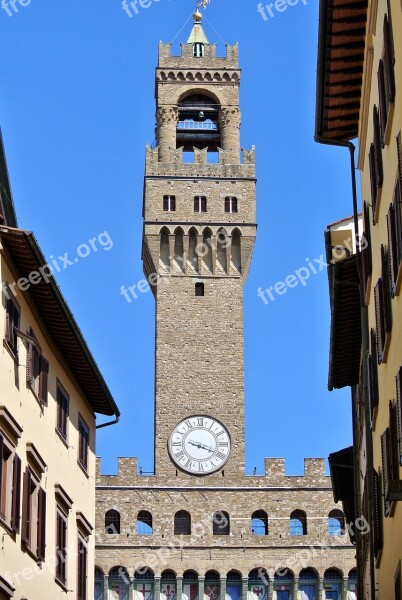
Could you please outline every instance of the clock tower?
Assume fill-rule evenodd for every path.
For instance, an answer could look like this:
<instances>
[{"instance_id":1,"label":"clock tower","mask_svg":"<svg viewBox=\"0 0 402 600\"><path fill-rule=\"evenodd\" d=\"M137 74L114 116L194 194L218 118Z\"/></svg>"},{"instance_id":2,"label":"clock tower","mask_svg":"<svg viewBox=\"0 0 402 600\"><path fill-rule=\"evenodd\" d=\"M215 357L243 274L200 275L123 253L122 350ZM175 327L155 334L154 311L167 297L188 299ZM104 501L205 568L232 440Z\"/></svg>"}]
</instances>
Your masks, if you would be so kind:
<instances>
[{"instance_id":1,"label":"clock tower","mask_svg":"<svg viewBox=\"0 0 402 600\"><path fill-rule=\"evenodd\" d=\"M330 477L325 475L324 459L306 459L304 476L287 476L283 458L266 458L264 468L247 475L244 464L244 371L243 290L250 266L256 233L256 189L254 149L241 150L240 133L238 45L227 45L225 56L217 56L217 46L209 43L203 28L201 14L197 9L189 40L181 46L180 56L172 55L171 45L160 43L156 80L156 144L146 150L143 211L144 220L142 254L144 272L152 288L156 306L155 393L155 471L149 474L138 467L138 458L120 457L116 475L97 474L95 600L292 600L303 592L308 599L328 597L344 600L355 584L355 549L346 535L339 535L345 518L333 498ZM327 540L329 523L337 536ZM261 419L268 419L268 410L261 406Z\"/></svg>"},{"instance_id":2,"label":"clock tower","mask_svg":"<svg viewBox=\"0 0 402 600\"><path fill-rule=\"evenodd\" d=\"M156 475L169 478L194 476L235 477L244 474L244 429L243 288L249 269L256 232L256 214L254 149L240 151L240 132L239 89L241 75L238 58L238 46L227 46L226 57L217 57L216 45L210 44L203 29L201 12L196 10L192 32L186 44L182 44L181 56L172 56L170 44L160 43L158 66L156 72L156 148L147 148L144 190L144 214L143 261L145 274L152 284L156 302L155 463Z\"/></svg>"}]
</instances>

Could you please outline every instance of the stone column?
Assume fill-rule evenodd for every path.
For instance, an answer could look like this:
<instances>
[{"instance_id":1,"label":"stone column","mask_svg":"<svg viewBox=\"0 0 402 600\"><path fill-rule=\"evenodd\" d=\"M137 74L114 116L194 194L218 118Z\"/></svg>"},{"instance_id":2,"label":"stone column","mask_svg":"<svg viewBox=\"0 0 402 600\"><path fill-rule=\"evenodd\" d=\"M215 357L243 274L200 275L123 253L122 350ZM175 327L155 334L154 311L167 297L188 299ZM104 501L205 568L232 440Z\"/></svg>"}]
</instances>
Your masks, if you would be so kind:
<instances>
[{"instance_id":1,"label":"stone column","mask_svg":"<svg viewBox=\"0 0 402 600\"><path fill-rule=\"evenodd\" d=\"M174 105L167 105L165 106L158 107L156 115L157 125L157 140L159 151L159 162L170 162L171 158L170 148L176 149L176 131L178 116L178 108Z\"/></svg>"},{"instance_id":2,"label":"stone column","mask_svg":"<svg viewBox=\"0 0 402 600\"><path fill-rule=\"evenodd\" d=\"M104 591L103 596L104 600L108 600L108 595L109 597L108 591L109 579L108 575L104 575Z\"/></svg>"},{"instance_id":3,"label":"stone column","mask_svg":"<svg viewBox=\"0 0 402 600\"><path fill-rule=\"evenodd\" d=\"M198 581L198 600L204 600L204 593L205 581L205 577L203 576L199 576Z\"/></svg>"},{"instance_id":4,"label":"stone column","mask_svg":"<svg viewBox=\"0 0 402 600\"><path fill-rule=\"evenodd\" d=\"M248 577L242 577L242 600L248 600Z\"/></svg>"},{"instance_id":5,"label":"stone column","mask_svg":"<svg viewBox=\"0 0 402 600\"><path fill-rule=\"evenodd\" d=\"M134 596L134 575L129 581L129 597L128 595L129 600L133 600Z\"/></svg>"},{"instance_id":6,"label":"stone column","mask_svg":"<svg viewBox=\"0 0 402 600\"><path fill-rule=\"evenodd\" d=\"M178 600L182 600L183 594L183 577L181 576L177 576L176 579L176 599Z\"/></svg>"},{"instance_id":7,"label":"stone column","mask_svg":"<svg viewBox=\"0 0 402 600\"><path fill-rule=\"evenodd\" d=\"M295 599L296 600L297 598L297 594L299 590L299 578L296 578L295 576L294 583L294 589L293 596Z\"/></svg>"},{"instance_id":8,"label":"stone column","mask_svg":"<svg viewBox=\"0 0 402 600\"><path fill-rule=\"evenodd\" d=\"M322 577L320 577L319 582L319 600L321 600L323 595L324 586L324 582Z\"/></svg>"},{"instance_id":9,"label":"stone column","mask_svg":"<svg viewBox=\"0 0 402 600\"><path fill-rule=\"evenodd\" d=\"M154 600L161 600L161 577L159 576L155 576L154 579Z\"/></svg>"},{"instance_id":10,"label":"stone column","mask_svg":"<svg viewBox=\"0 0 402 600\"><path fill-rule=\"evenodd\" d=\"M226 577L221 577L220 580L220 600L226 600Z\"/></svg>"},{"instance_id":11,"label":"stone column","mask_svg":"<svg viewBox=\"0 0 402 600\"><path fill-rule=\"evenodd\" d=\"M268 593L268 600L272 600L273 599L274 585L274 580L270 580L269 584Z\"/></svg>"},{"instance_id":12,"label":"stone column","mask_svg":"<svg viewBox=\"0 0 402 600\"><path fill-rule=\"evenodd\" d=\"M343 578L343 585L342 596L342 600L346 600L348 588L348 578L347 576Z\"/></svg>"},{"instance_id":13,"label":"stone column","mask_svg":"<svg viewBox=\"0 0 402 600\"><path fill-rule=\"evenodd\" d=\"M241 114L238 107L222 107L219 116L221 135L221 139L222 149L224 150L225 158L225 164L233 164L237 165L240 164L240 132Z\"/></svg>"},{"instance_id":14,"label":"stone column","mask_svg":"<svg viewBox=\"0 0 402 600\"><path fill-rule=\"evenodd\" d=\"M198 273L202 274L202 261L203 257L197 252L197 269ZM202 234L198 234L197 239L197 244L198 248L203 248L203 236Z\"/></svg>"}]
</instances>

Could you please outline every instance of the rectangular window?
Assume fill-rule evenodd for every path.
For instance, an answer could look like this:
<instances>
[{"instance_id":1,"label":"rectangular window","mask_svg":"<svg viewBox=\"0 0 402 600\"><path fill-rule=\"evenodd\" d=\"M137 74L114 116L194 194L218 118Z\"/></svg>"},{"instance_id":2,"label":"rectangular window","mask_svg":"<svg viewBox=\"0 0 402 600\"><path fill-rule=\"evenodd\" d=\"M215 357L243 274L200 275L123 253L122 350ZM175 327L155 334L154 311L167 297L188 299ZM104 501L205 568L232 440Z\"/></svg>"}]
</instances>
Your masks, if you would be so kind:
<instances>
[{"instance_id":1,"label":"rectangular window","mask_svg":"<svg viewBox=\"0 0 402 600\"><path fill-rule=\"evenodd\" d=\"M362 253L362 262L363 276L364 294L366 295L368 287L368 280L372 273L372 258L371 239L370 220L369 205L364 201L363 208L363 223L364 227Z\"/></svg>"},{"instance_id":2,"label":"rectangular window","mask_svg":"<svg viewBox=\"0 0 402 600\"><path fill-rule=\"evenodd\" d=\"M370 336L370 354L367 361L368 372L369 394L369 401L370 407L371 419L373 422L374 414L378 406L379 399L378 382L378 362L376 358L377 353L376 349L377 345L376 336L375 330L371 329Z\"/></svg>"},{"instance_id":3,"label":"rectangular window","mask_svg":"<svg viewBox=\"0 0 402 600\"><path fill-rule=\"evenodd\" d=\"M56 428L58 432L62 437L65 441L67 438L67 431L69 408L69 399L68 395L58 382L57 389L57 421Z\"/></svg>"},{"instance_id":4,"label":"rectangular window","mask_svg":"<svg viewBox=\"0 0 402 600\"><path fill-rule=\"evenodd\" d=\"M398 433L399 447L399 465L402 466L402 366L397 374L396 381L396 400L397 422Z\"/></svg>"},{"instance_id":5,"label":"rectangular window","mask_svg":"<svg viewBox=\"0 0 402 600\"><path fill-rule=\"evenodd\" d=\"M56 513L56 580L60 582L64 587L67 581L66 576L67 548L67 517L61 509L57 506Z\"/></svg>"},{"instance_id":6,"label":"rectangular window","mask_svg":"<svg viewBox=\"0 0 402 600\"><path fill-rule=\"evenodd\" d=\"M79 424L79 453L78 460L81 466L82 466L86 472L88 468L89 439L89 428L85 423L80 417Z\"/></svg>"},{"instance_id":7,"label":"rectangular window","mask_svg":"<svg viewBox=\"0 0 402 600\"><path fill-rule=\"evenodd\" d=\"M47 406L48 402L48 386L49 364L46 358L42 355L41 350L38 344L29 343L27 353L27 363L26 367L27 383L42 404ZM30 335L33 337L33 333L31 329Z\"/></svg>"},{"instance_id":8,"label":"rectangular window","mask_svg":"<svg viewBox=\"0 0 402 600\"><path fill-rule=\"evenodd\" d=\"M17 304L14 299L10 296L6 301L6 324L5 341L15 358L19 357L18 356L18 340L16 332L16 329L19 329L20 321L20 310Z\"/></svg>"},{"instance_id":9,"label":"rectangular window","mask_svg":"<svg viewBox=\"0 0 402 600\"><path fill-rule=\"evenodd\" d=\"M397 573L395 577L395 600L402 600L401 577L401 565L399 564Z\"/></svg>"},{"instance_id":10,"label":"rectangular window","mask_svg":"<svg viewBox=\"0 0 402 600\"><path fill-rule=\"evenodd\" d=\"M204 295L204 283L198 282L195 285L195 296L198 297L203 297Z\"/></svg>"},{"instance_id":11,"label":"rectangular window","mask_svg":"<svg viewBox=\"0 0 402 600\"><path fill-rule=\"evenodd\" d=\"M46 531L46 494L44 490L40 488L39 481L29 467L25 471L24 477L22 535L22 543L34 556L38 561L45 561Z\"/></svg>"},{"instance_id":12,"label":"rectangular window","mask_svg":"<svg viewBox=\"0 0 402 600\"><path fill-rule=\"evenodd\" d=\"M207 198L204 196L196 196L194 199L194 212L202 213L206 213L207 211Z\"/></svg>"},{"instance_id":13,"label":"rectangular window","mask_svg":"<svg viewBox=\"0 0 402 600\"><path fill-rule=\"evenodd\" d=\"M87 581L88 559L88 554L87 545L84 539L79 534L78 541L78 566L77 573L78 571L77 592L77 600L87 600Z\"/></svg>"},{"instance_id":14,"label":"rectangular window","mask_svg":"<svg viewBox=\"0 0 402 600\"><path fill-rule=\"evenodd\" d=\"M169 212L177 211L176 210L176 197L171 195L165 195L163 198L163 210Z\"/></svg>"},{"instance_id":15,"label":"rectangular window","mask_svg":"<svg viewBox=\"0 0 402 600\"><path fill-rule=\"evenodd\" d=\"M382 504L381 487L379 474L374 470L373 475L374 495L373 493L374 508L373 512L374 518L374 529L373 533L374 549L374 554L377 558L378 553L383 547L383 534L382 511Z\"/></svg>"},{"instance_id":16,"label":"rectangular window","mask_svg":"<svg viewBox=\"0 0 402 600\"><path fill-rule=\"evenodd\" d=\"M228 213L237 213L238 211L238 200L236 197L230 196L225 198L225 212Z\"/></svg>"},{"instance_id":17,"label":"rectangular window","mask_svg":"<svg viewBox=\"0 0 402 600\"><path fill-rule=\"evenodd\" d=\"M20 523L21 487L21 459L15 454L15 450L6 437L0 431L0 520L4 523L15 533L19 533Z\"/></svg>"},{"instance_id":18,"label":"rectangular window","mask_svg":"<svg viewBox=\"0 0 402 600\"><path fill-rule=\"evenodd\" d=\"M399 285L399 272L402 260L402 211L401 207L402 199L402 192L400 183L398 179L395 187L393 201L389 208L387 216L388 244L390 256L390 271L392 290L392 294L393 296L397 294Z\"/></svg>"}]
</instances>

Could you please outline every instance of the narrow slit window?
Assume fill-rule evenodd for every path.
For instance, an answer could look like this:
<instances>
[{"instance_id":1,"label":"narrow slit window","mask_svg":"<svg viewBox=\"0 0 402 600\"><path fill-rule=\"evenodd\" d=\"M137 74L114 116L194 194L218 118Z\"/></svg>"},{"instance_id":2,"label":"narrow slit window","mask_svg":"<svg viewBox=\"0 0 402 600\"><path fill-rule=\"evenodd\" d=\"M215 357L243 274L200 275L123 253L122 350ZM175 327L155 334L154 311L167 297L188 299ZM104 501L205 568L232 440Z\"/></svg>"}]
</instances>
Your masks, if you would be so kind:
<instances>
[{"instance_id":1,"label":"narrow slit window","mask_svg":"<svg viewBox=\"0 0 402 600\"><path fill-rule=\"evenodd\" d=\"M198 282L195 285L195 296L198 297L202 297L206 294L205 293L204 283Z\"/></svg>"},{"instance_id":2,"label":"narrow slit window","mask_svg":"<svg viewBox=\"0 0 402 600\"><path fill-rule=\"evenodd\" d=\"M193 56L199 58L203 58L205 55L205 47L203 43L198 42L194 44L193 49Z\"/></svg>"}]
</instances>

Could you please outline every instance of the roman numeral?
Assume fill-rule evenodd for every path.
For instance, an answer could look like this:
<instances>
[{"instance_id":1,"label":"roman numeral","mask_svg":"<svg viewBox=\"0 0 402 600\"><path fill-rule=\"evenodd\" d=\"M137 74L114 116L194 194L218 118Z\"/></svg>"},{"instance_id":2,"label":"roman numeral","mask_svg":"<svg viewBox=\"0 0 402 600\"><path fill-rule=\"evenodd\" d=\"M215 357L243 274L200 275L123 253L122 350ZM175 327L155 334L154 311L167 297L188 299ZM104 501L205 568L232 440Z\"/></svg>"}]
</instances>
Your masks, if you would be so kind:
<instances>
[{"instance_id":1,"label":"roman numeral","mask_svg":"<svg viewBox=\"0 0 402 600\"><path fill-rule=\"evenodd\" d=\"M174 447L177 446L181 447L182 446L182 442L180 441L176 441L178 442L173 442L173 444L172 444Z\"/></svg>"},{"instance_id":2,"label":"roman numeral","mask_svg":"<svg viewBox=\"0 0 402 600\"><path fill-rule=\"evenodd\" d=\"M179 452L174 455L176 459L180 460L184 455L184 452L181 451Z\"/></svg>"},{"instance_id":3,"label":"roman numeral","mask_svg":"<svg viewBox=\"0 0 402 600\"><path fill-rule=\"evenodd\" d=\"M190 459L189 458L185 465L186 468L190 468L191 470L192 460Z\"/></svg>"},{"instance_id":4,"label":"roman numeral","mask_svg":"<svg viewBox=\"0 0 402 600\"><path fill-rule=\"evenodd\" d=\"M202 463L199 463L199 472L204 472L204 467Z\"/></svg>"},{"instance_id":5,"label":"roman numeral","mask_svg":"<svg viewBox=\"0 0 402 600\"><path fill-rule=\"evenodd\" d=\"M216 454L216 457L220 459L224 459L228 457L224 454L218 451Z\"/></svg>"},{"instance_id":6,"label":"roman numeral","mask_svg":"<svg viewBox=\"0 0 402 600\"><path fill-rule=\"evenodd\" d=\"M217 436L219 436L225 432L222 430L218 432L215 432Z\"/></svg>"},{"instance_id":7,"label":"roman numeral","mask_svg":"<svg viewBox=\"0 0 402 600\"><path fill-rule=\"evenodd\" d=\"M197 418L198 423L197 424L199 427L203 427L204 425L204 418L200 417Z\"/></svg>"},{"instance_id":8,"label":"roman numeral","mask_svg":"<svg viewBox=\"0 0 402 600\"><path fill-rule=\"evenodd\" d=\"M189 430L193 429L193 426L189 420L186 420L185 422L189 429Z\"/></svg>"},{"instance_id":9,"label":"roman numeral","mask_svg":"<svg viewBox=\"0 0 402 600\"><path fill-rule=\"evenodd\" d=\"M219 446L222 447L228 447L229 445L229 443L227 442L219 442Z\"/></svg>"}]
</instances>

